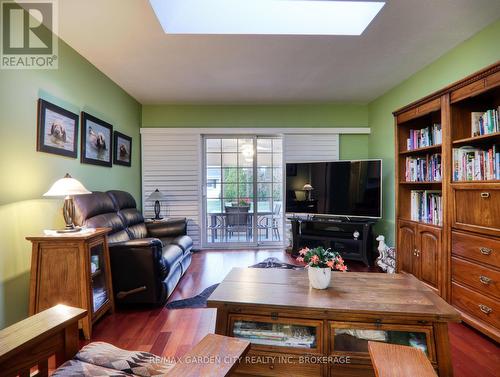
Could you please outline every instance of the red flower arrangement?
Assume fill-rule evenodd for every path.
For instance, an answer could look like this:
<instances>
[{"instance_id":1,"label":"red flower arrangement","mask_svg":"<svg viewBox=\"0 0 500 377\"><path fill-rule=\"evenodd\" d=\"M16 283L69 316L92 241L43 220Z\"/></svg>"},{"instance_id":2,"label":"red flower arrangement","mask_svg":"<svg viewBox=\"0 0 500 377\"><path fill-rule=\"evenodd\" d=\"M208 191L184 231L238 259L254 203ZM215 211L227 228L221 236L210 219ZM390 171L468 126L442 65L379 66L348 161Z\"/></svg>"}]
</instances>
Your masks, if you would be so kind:
<instances>
[{"instance_id":1,"label":"red flower arrangement","mask_svg":"<svg viewBox=\"0 0 500 377\"><path fill-rule=\"evenodd\" d=\"M347 271L347 267L344 263L343 259L338 252L334 251L333 252L330 248L326 249L322 247L318 247L311 249L306 247L298 251L300 256L295 259L299 262L305 262L309 267L318 268L329 268L333 270L338 270L343 272Z\"/></svg>"}]
</instances>

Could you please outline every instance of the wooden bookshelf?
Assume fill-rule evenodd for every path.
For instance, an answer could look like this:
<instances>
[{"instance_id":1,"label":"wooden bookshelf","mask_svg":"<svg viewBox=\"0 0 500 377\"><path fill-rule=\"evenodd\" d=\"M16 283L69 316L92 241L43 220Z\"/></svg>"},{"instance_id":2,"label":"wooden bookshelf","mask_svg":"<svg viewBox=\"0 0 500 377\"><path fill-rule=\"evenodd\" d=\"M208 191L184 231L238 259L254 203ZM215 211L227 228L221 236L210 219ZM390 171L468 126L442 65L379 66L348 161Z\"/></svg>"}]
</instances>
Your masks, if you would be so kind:
<instances>
[{"instance_id":1,"label":"wooden bookshelf","mask_svg":"<svg viewBox=\"0 0 500 377\"><path fill-rule=\"evenodd\" d=\"M418 148L411 150L401 151L400 154L401 155L424 154L433 153L439 153L441 150L441 144L436 144L438 145L427 146L429 147Z\"/></svg>"},{"instance_id":2,"label":"wooden bookshelf","mask_svg":"<svg viewBox=\"0 0 500 377\"><path fill-rule=\"evenodd\" d=\"M442 185L442 181L400 181L399 183L402 185L437 185L441 186Z\"/></svg>"},{"instance_id":3,"label":"wooden bookshelf","mask_svg":"<svg viewBox=\"0 0 500 377\"><path fill-rule=\"evenodd\" d=\"M463 139L454 140L452 143L455 148L455 146L470 145L475 145L479 143L485 143L483 142L489 143L487 142L498 143L500 140L500 132L496 132L496 133L479 136L465 138Z\"/></svg>"},{"instance_id":4,"label":"wooden bookshelf","mask_svg":"<svg viewBox=\"0 0 500 377\"><path fill-rule=\"evenodd\" d=\"M500 145L500 132L477 136L472 135L472 112L485 112L500 107L500 62L491 66L443 89L394 112L395 120L396 179L397 271L413 274L461 311L464 321L496 340L500 341L500 331L495 322L500 294L493 284L482 283L485 279L476 283L475 276L497 276L500 271L500 180L468 180L454 181L453 149L468 146L486 151L494 145ZM411 219L411 194L413 190L442 191L442 225L438 226ZM441 181L407 182L405 177L406 157L421 157L441 152ZM421 129L440 122L442 131L442 144L407 151L407 140L410 129ZM464 265L471 267L465 272Z\"/></svg>"}]
</instances>

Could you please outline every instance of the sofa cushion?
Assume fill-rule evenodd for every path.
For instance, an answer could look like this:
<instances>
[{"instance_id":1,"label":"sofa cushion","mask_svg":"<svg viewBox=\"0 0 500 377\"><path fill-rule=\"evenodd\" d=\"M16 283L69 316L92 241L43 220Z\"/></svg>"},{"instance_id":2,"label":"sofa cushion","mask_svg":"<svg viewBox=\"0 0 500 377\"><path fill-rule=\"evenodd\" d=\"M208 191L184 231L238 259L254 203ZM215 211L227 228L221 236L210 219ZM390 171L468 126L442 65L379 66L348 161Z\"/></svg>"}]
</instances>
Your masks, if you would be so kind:
<instances>
[{"instance_id":1,"label":"sofa cushion","mask_svg":"<svg viewBox=\"0 0 500 377\"><path fill-rule=\"evenodd\" d=\"M75 195L73 199L75 207L75 212L74 219L75 225L84 226L85 221L95 216L108 213L116 213L115 206L109 195L102 192L94 192L89 195Z\"/></svg>"},{"instance_id":2,"label":"sofa cushion","mask_svg":"<svg viewBox=\"0 0 500 377\"><path fill-rule=\"evenodd\" d=\"M124 226L129 234L130 239L139 239L148 237L148 232L142 214L137 209L135 200L132 195L125 191L113 190L107 191L107 193L113 202L118 215L122 220Z\"/></svg>"},{"instance_id":3,"label":"sofa cushion","mask_svg":"<svg viewBox=\"0 0 500 377\"><path fill-rule=\"evenodd\" d=\"M188 236L182 235L184 236L172 237L166 237L160 238L164 246L165 245L172 244L180 246L183 250L184 252L188 252L191 250L193 243L192 239Z\"/></svg>"},{"instance_id":4,"label":"sofa cushion","mask_svg":"<svg viewBox=\"0 0 500 377\"><path fill-rule=\"evenodd\" d=\"M181 259L183 258L184 252L178 245L171 244L163 247L162 253L162 257L167 271L167 277L170 272L176 265L180 263Z\"/></svg>"},{"instance_id":5,"label":"sofa cushion","mask_svg":"<svg viewBox=\"0 0 500 377\"><path fill-rule=\"evenodd\" d=\"M105 193L109 195L109 196L113 202L116 209L117 210L125 209L130 208L136 208L136 202L132 195L129 193L125 191L115 190L110 190Z\"/></svg>"},{"instance_id":6,"label":"sofa cushion","mask_svg":"<svg viewBox=\"0 0 500 377\"><path fill-rule=\"evenodd\" d=\"M69 360L61 365L51 376L58 377L108 377L106 376L115 377L120 377L124 376L129 377L133 375L115 370L80 361L81 360Z\"/></svg>"},{"instance_id":7,"label":"sofa cushion","mask_svg":"<svg viewBox=\"0 0 500 377\"><path fill-rule=\"evenodd\" d=\"M109 195L101 192L93 192L92 194L86 195L78 195L74 196L75 212L74 221L76 225L94 228L107 227L112 229L109 234L109 243L128 241L130 237L125 228L125 225L122 219L117 213L114 204Z\"/></svg>"},{"instance_id":8,"label":"sofa cushion","mask_svg":"<svg viewBox=\"0 0 500 377\"><path fill-rule=\"evenodd\" d=\"M75 357L77 360L102 367L118 371L126 374L143 377L160 376L164 376L173 368L174 364L161 359L157 356L148 352L132 351L127 351L116 347L110 344L102 342L93 342L81 349ZM117 374L120 376L125 374Z\"/></svg>"}]
</instances>

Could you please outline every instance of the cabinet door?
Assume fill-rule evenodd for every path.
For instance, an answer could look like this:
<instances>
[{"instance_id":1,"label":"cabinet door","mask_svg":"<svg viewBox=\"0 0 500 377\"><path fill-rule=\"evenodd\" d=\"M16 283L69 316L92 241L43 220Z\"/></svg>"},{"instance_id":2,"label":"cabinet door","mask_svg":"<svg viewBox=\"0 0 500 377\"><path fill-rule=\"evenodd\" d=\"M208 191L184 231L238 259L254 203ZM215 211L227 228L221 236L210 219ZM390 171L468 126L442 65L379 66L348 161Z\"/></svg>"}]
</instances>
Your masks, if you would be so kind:
<instances>
[{"instance_id":1,"label":"cabinet door","mask_svg":"<svg viewBox=\"0 0 500 377\"><path fill-rule=\"evenodd\" d=\"M441 230L438 228L418 224L417 249L417 255L419 270L418 276L420 280L429 285L437 290L439 289L439 274L440 266L441 244Z\"/></svg>"},{"instance_id":2,"label":"cabinet door","mask_svg":"<svg viewBox=\"0 0 500 377\"><path fill-rule=\"evenodd\" d=\"M108 284L109 280L107 262L105 258L105 244L101 241L89 245L90 255L91 288L92 306L92 314L95 315L104 305L108 303L112 294L111 290Z\"/></svg>"},{"instance_id":3,"label":"cabinet door","mask_svg":"<svg viewBox=\"0 0 500 377\"><path fill-rule=\"evenodd\" d=\"M397 248L398 268L402 271L410 273L415 274L415 264L414 257L416 246L416 224L410 222L402 221L398 221L398 243Z\"/></svg>"}]
</instances>

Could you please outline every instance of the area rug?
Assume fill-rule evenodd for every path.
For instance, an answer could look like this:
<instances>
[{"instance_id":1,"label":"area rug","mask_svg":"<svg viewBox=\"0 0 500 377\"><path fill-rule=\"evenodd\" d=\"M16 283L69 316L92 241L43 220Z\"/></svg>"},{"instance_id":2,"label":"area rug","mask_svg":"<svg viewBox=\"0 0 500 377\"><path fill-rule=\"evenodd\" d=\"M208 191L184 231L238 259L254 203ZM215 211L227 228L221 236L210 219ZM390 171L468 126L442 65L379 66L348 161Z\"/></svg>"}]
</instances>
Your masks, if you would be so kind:
<instances>
[{"instance_id":1,"label":"area rug","mask_svg":"<svg viewBox=\"0 0 500 377\"><path fill-rule=\"evenodd\" d=\"M270 257L261 262L254 265L250 266L250 268L271 268L286 269L302 270L304 267L287 263L281 261L277 258L273 257Z\"/></svg>"},{"instance_id":2,"label":"area rug","mask_svg":"<svg viewBox=\"0 0 500 377\"><path fill-rule=\"evenodd\" d=\"M203 292L202 292L196 296L190 298L173 301L167 304L165 308L169 309L199 308L207 308L207 300L209 296L213 293L219 284L215 284L205 289ZM272 257L268 258L261 262L248 267L253 268L266 268L289 269L301 270L304 267L286 263L281 261L277 258Z\"/></svg>"},{"instance_id":3,"label":"area rug","mask_svg":"<svg viewBox=\"0 0 500 377\"><path fill-rule=\"evenodd\" d=\"M174 309L195 308L207 308L207 301L208 297L212 294L219 284L214 284L205 289L205 290L196 296L189 298L170 302L166 306L167 309Z\"/></svg>"}]
</instances>

